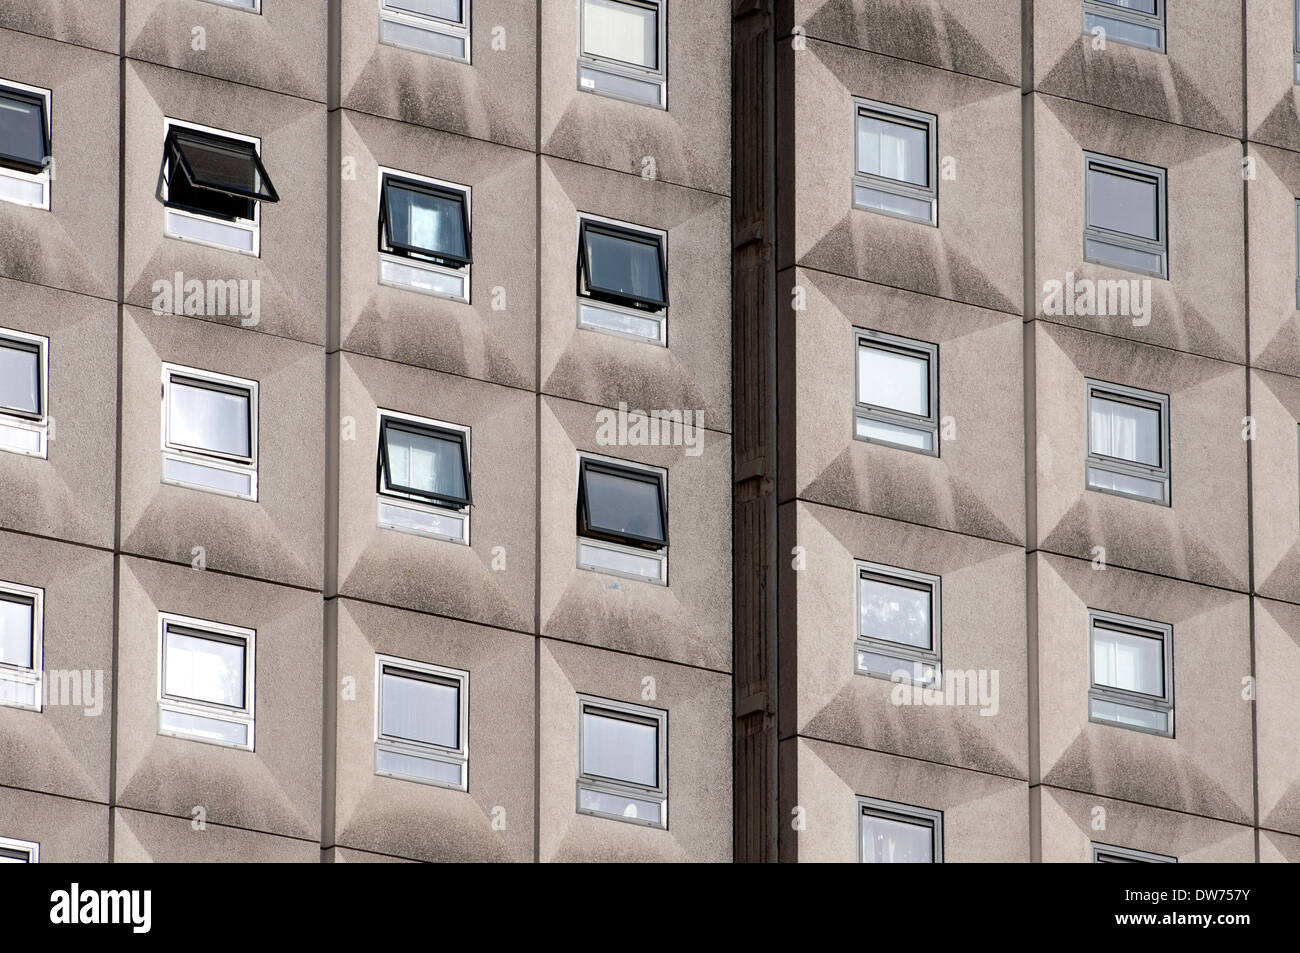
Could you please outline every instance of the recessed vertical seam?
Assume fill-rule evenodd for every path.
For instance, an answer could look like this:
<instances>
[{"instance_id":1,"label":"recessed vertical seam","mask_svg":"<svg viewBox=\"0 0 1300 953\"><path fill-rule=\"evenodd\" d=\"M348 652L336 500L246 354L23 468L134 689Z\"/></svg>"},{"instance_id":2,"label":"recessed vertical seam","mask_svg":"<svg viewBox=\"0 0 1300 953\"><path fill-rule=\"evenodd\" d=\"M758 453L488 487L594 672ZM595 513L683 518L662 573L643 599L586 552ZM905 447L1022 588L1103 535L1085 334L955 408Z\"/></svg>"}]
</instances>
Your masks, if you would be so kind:
<instances>
[{"instance_id":1,"label":"recessed vertical seam","mask_svg":"<svg viewBox=\"0 0 1300 953\"><path fill-rule=\"evenodd\" d=\"M1036 203L1034 97L1034 32L1032 0L1023 0L1021 23L1021 110L1023 302L1022 329L1022 407L1024 434L1025 573L1025 599L1027 698L1027 751L1029 818L1029 857L1031 862L1041 862L1041 783L1038 746L1040 732L1039 721L1037 593L1037 538L1036 355L1035 339L1037 324L1036 263Z\"/></svg>"},{"instance_id":2,"label":"recessed vertical seam","mask_svg":"<svg viewBox=\"0 0 1300 953\"><path fill-rule=\"evenodd\" d=\"M534 297L535 345L535 418L534 449L535 464L534 635L534 825L533 863L540 863L540 808L541 738L540 725L541 713L540 690L541 643L540 620L541 576L541 417L542 411L541 388L541 179L542 169L541 112L542 65L541 56L542 34L542 14L540 0L536 3L535 26L535 129L534 133L535 167L535 230L534 253L535 274Z\"/></svg>"}]
</instances>

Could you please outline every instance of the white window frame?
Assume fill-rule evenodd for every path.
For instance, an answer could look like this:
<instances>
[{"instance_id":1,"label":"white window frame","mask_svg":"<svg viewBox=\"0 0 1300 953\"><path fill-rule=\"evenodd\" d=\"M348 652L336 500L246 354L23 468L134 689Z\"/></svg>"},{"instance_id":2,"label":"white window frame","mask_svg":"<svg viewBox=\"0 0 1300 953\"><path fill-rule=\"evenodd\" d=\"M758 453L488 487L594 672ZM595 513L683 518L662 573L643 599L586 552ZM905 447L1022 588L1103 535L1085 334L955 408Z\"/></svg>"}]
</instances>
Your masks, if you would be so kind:
<instances>
[{"instance_id":1,"label":"white window frame","mask_svg":"<svg viewBox=\"0 0 1300 953\"><path fill-rule=\"evenodd\" d=\"M43 665L44 612L44 589L0 580L0 595L9 595L23 601L29 600L33 603L32 615L31 648L32 664L30 668L0 663L0 706L10 707L37 712L43 711L44 670ZM21 698L30 694L33 703L24 702Z\"/></svg>"},{"instance_id":2,"label":"white window frame","mask_svg":"<svg viewBox=\"0 0 1300 953\"><path fill-rule=\"evenodd\" d=\"M164 233L166 237L254 257L260 257L260 212L262 204L260 200L253 200L253 218L232 221L168 206L169 185L165 177L160 177L159 194L163 202ZM251 144L260 158L262 143L260 138L164 116L163 142L165 164L171 160L166 151L167 137L173 127L205 133ZM206 229L209 233L229 230L230 235L251 235L251 248L245 248L231 242L224 242L212 237L198 237L197 232Z\"/></svg>"},{"instance_id":3,"label":"white window frame","mask_svg":"<svg viewBox=\"0 0 1300 953\"><path fill-rule=\"evenodd\" d=\"M471 35L472 11L471 0L461 0L462 19L457 21L389 6L388 0L379 0L379 43L394 47L472 65ZM423 47L414 42L402 42L399 31L414 31L428 35L432 41ZM436 46L437 39L450 39L462 44L463 55L454 55Z\"/></svg>"},{"instance_id":4,"label":"white window frame","mask_svg":"<svg viewBox=\"0 0 1300 953\"><path fill-rule=\"evenodd\" d=\"M943 811L858 795L856 799L858 855L859 863L867 863L863 849L863 820L867 815L919 827L930 827L932 836L932 863L943 863Z\"/></svg>"},{"instance_id":5,"label":"white window frame","mask_svg":"<svg viewBox=\"0 0 1300 953\"><path fill-rule=\"evenodd\" d=\"M1087 642L1089 682L1089 722L1171 738L1175 736L1174 662L1173 627L1167 624L1100 610L1088 609L1088 638ZM1094 639L1099 622L1103 628L1113 631L1118 630L1162 642L1162 696L1156 696L1099 684L1096 680ZM1125 723L1092 714L1093 701L1115 704L1126 707L1167 714L1167 730L1163 730Z\"/></svg>"},{"instance_id":6,"label":"white window frame","mask_svg":"<svg viewBox=\"0 0 1300 953\"><path fill-rule=\"evenodd\" d=\"M162 366L162 483L256 502L258 498L258 463L259 417L258 382L200 369L164 362ZM249 395L250 457L241 458L215 452L206 452L171 444L169 434L170 387L172 375L227 388L247 390ZM249 494L166 476L166 465L169 460L213 470L245 475L249 478Z\"/></svg>"},{"instance_id":7,"label":"white window frame","mask_svg":"<svg viewBox=\"0 0 1300 953\"><path fill-rule=\"evenodd\" d=\"M668 711L581 693L577 697L577 774L575 811L580 814L616 820L636 825L667 830L668 823ZM657 785L653 787L591 775L584 774L583 717L588 709L616 718L640 722L655 722L657 746ZM661 812L658 821L582 807L582 794L584 790L607 795L657 803Z\"/></svg>"},{"instance_id":8,"label":"white window frame","mask_svg":"<svg viewBox=\"0 0 1300 953\"><path fill-rule=\"evenodd\" d=\"M0 166L0 200L21 206L47 211L51 209L51 172L53 155L45 157L50 160L40 173L31 173ZM53 154L52 119L52 90L25 84L7 79L0 79L0 87L41 97L44 102L44 115L46 139L50 144L49 152ZM4 192L7 183L16 188L40 186L41 196L38 201L27 201Z\"/></svg>"},{"instance_id":9,"label":"white window frame","mask_svg":"<svg viewBox=\"0 0 1300 953\"><path fill-rule=\"evenodd\" d=\"M667 110L668 0L615 0L628 6L657 10L657 69L651 69L624 61L589 53L585 49L585 0L577 0L578 7L577 52L577 87L580 91L593 93L635 104ZM629 83L635 88L646 90L647 97L639 98L617 90L620 83Z\"/></svg>"},{"instance_id":10,"label":"white window frame","mask_svg":"<svg viewBox=\"0 0 1300 953\"><path fill-rule=\"evenodd\" d=\"M33 347L38 349L38 360L40 413L36 415L21 414L11 410L0 410L0 450L43 459L48 459L49 403L49 338L0 327L0 343L7 339L25 349ZM36 449L30 449L21 442L25 437L28 441L34 437L36 441Z\"/></svg>"},{"instance_id":11,"label":"white window frame","mask_svg":"<svg viewBox=\"0 0 1300 953\"><path fill-rule=\"evenodd\" d=\"M1164 855L1097 842L1091 842L1091 863L1103 863L1108 861L1100 859L1104 856L1111 856L1119 859L1118 862L1157 863L1178 863L1178 859L1170 855Z\"/></svg>"},{"instance_id":12,"label":"white window frame","mask_svg":"<svg viewBox=\"0 0 1300 953\"><path fill-rule=\"evenodd\" d=\"M853 208L938 228L938 148L937 115L900 106L854 96L852 129L854 158L851 195ZM858 120L865 114L900 125L927 128L927 151L926 164L929 186L922 186L888 177L860 171ZM896 196L915 201L929 203L929 217L920 217L896 211L876 208L859 200L860 190Z\"/></svg>"},{"instance_id":13,"label":"white window frame","mask_svg":"<svg viewBox=\"0 0 1300 953\"><path fill-rule=\"evenodd\" d=\"M466 489L469 494L469 481L472 477L472 431L469 426L378 408L376 412L377 525L384 528L470 546L472 503L458 507L438 505L422 498L384 487L384 475L379 472L378 461L383 435L383 422L386 418L425 427L457 432L463 435L463 448L467 481Z\"/></svg>"},{"instance_id":14,"label":"white window frame","mask_svg":"<svg viewBox=\"0 0 1300 953\"><path fill-rule=\"evenodd\" d=\"M579 270L576 304L577 327L584 329L667 347L668 320L669 306L654 310L640 309L596 298L585 292L585 283ZM583 222L609 226L640 234L658 241L662 258L662 270L665 298L669 273L668 250L668 231L584 212L578 212L575 219L575 243L580 257L586 253L582 245Z\"/></svg>"},{"instance_id":15,"label":"white window frame","mask_svg":"<svg viewBox=\"0 0 1300 953\"><path fill-rule=\"evenodd\" d=\"M860 560L854 560L854 673L896 682L903 681L929 688L942 685L942 639L941 576ZM877 579L885 583L916 590L928 590L930 597L930 640L933 648L927 649L865 636L861 632L862 603L860 582L864 577ZM873 669L863 664L862 653L887 657L912 666L912 673L905 678L901 674L905 669L897 668L887 672ZM933 673L929 679L917 675L928 670Z\"/></svg>"},{"instance_id":16,"label":"white window frame","mask_svg":"<svg viewBox=\"0 0 1300 953\"><path fill-rule=\"evenodd\" d=\"M1163 394L1089 378L1085 382L1085 487L1089 490L1156 505L1172 507L1170 397ZM1161 465L1157 467L1093 453L1091 404L1094 397L1156 410L1159 412ZM1162 498L1156 499L1142 494L1127 492L1093 484L1089 471L1095 470L1162 484Z\"/></svg>"},{"instance_id":17,"label":"white window frame","mask_svg":"<svg viewBox=\"0 0 1300 953\"><path fill-rule=\"evenodd\" d=\"M1099 26L1105 29L1107 22L1122 22L1154 30L1158 35L1158 43L1154 45L1133 42L1106 31L1106 39L1124 45L1165 54L1167 41L1165 0L1155 0L1156 11L1153 15L1137 10L1126 9L1100 0L1083 0L1082 5L1083 34L1091 35L1094 28Z\"/></svg>"},{"instance_id":18,"label":"white window frame","mask_svg":"<svg viewBox=\"0 0 1300 953\"><path fill-rule=\"evenodd\" d=\"M1105 267L1167 280L1169 275L1168 186L1167 169L1112 156L1083 151L1084 206L1083 255L1085 261ZM1093 170L1118 178L1126 178L1144 181L1152 180L1156 188L1156 219L1159 236L1156 240L1091 225L1090 174ZM1142 268L1129 263L1121 263L1116 259L1106 259L1088 251L1089 244L1158 257L1160 267L1152 269Z\"/></svg>"},{"instance_id":19,"label":"white window frame","mask_svg":"<svg viewBox=\"0 0 1300 953\"><path fill-rule=\"evenodd\" d=\"M226 6L244 12L261 15L261 6L262 0L205 0L207 2L222 6Z\"/></svg>"},{"instance_id":20,"label":"white window frame","mask_svg":"<svg viewBox=\"0 0 1300 953\"><path fill-rule=\"evenodd\" d=\"M632 546L578 534L575 527L577 546L577 568L621 577L666 587L668 583L668 545L653 549ZM583 459L657 475L661 481L662 493L663 519L667 525L669 492L667 469L624 459L579 450L575 462L575 506L581 486ZM620 568L620 563L640 564L653 572L642 574Z\"/></svg>"},{"instance_id":21,"label":"white window frame","mask_svg":"<svg viewBox=\"0 0 1300 953\"><path fill-rule=\"evenodd\" d=\"M938 426L939 422L939 345L863 328L853 328L854 364L853 390L854 396L853 435L855 439L888 447L935 457L940 455ZM906 356L924 358L928 366L928 416L921 416L897 409L862 403L860 386L862 348L901 353ZM878 435L862 432L862 426L869 427L872 422L902 429L928 440L929 446L916 447Z\"/></svg>"},{"instance_id":22,"label":"white window frame","mask_svg":"<svg viewBox=\"0 0 1300 953\"><path fill-rule=\"evenodd\" d=\"M40 843L13 838L0 836L0 851L27 854L26 860L18 862L39 863Z\"/></svg>"},{"instance_id":23,"label":"white window frame","mask_svg":"<svg viewBox=\"0 0 1300 953\"><path fill-rule=\"evenodd\" d=\"M157 734L224 747L250 751L254 751L255 707L255 630L171 613L158 612L157 667L157 699L158 705ZM213 641L242 640L244 644L244 705L238 709L166 693L166 629L172 624L188 629L217 636ZM162 726L163 711L246 726L246 743L231 742Z\"/></svg>"},{"instance_id":24,"label":"white window frame","mask_svg":"<svg viewBox=\"0 0 1300 953\"><path fill-rule=\"evenodd\" d=\"M374 719L375 775L463 791L468 791L468 748L470 675L468 671L382 654L376 654ZM458 683L458 747L454 748L384 735L382 731L383 695L383 676L385 668L427 676L441 681ZM459 784L397 771L380 770L380 753L389 753L452 765L459 768Z\"/></svg>"},{"instance_id":25,"label":"white window frame","mask_svg":"<svg viewBox=\"0 0 1300 953\"><path fill-rule=\"evenodd\" d=\"M430 261L400 255L384 249L384 233L379 228L378 277L379 284L470 304L472 262L456 268ZM466 243L468 252L472 233L472 190L470 186L387 167L379 166L376 191L377 201L376 221L384 205L384 177L403 179L461 193L464 197ZM461 282L462 292L457 294L436 289L434 283L440 278Z\"/></svg>"}]
</instances>

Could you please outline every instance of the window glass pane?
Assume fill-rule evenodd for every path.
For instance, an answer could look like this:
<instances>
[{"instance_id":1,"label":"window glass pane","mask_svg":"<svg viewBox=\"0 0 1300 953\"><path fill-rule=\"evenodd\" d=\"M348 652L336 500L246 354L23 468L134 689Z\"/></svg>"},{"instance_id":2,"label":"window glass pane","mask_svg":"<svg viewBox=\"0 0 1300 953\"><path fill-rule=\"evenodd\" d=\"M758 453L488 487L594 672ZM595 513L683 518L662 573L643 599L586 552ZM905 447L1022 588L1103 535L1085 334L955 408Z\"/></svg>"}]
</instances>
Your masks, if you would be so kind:
<instances>
[{"instance_id":1,"label":"window glass pane","mask_svg":"<svg viewBox=\"0 0 1300 953\"><path fill-rule=\"evenodd\" d=\"M1154 241L1159 238L1158 213L1158 186L1155 181L1114 174L1090 167L1088 173L1088 225Z\"/></svg>"},{"instance_id":2,"label":"window glass pane","mask_svg":"<svg viewBox=\"0 0 1300 953\"><path fill-rule=\"evenodd\" d=\"M600 715L584 710L583 717L583 757L582 774L602 777L650 787L658 787L658 731L656 725Z\"/></svg>"},{"instance_id":3,"label":"window glass pane","mask_svg":"<svg viewBox=\"0 0 1300 953\"><path fill-rule=\"evenodd\" d=\"M0 89L0 151L34 165L43 165L45 160L45 128L41 106L35 102L19 96L10 96Z\"/></svg>"},{"instance_id":4,"label":"window glass pane","mask_svg":"<svg viewBox=\"0 0 1300 953\"><path fill-rule=\"evenodd\" d=\"M1152 15L1156 14L1156 0L1098 0L1109 5L1121 8L1140 12Z\"/></svg>"},{"instance_id":5,"label":"window glass pane","mask_svg":"<svg viewBox=\"0 0 1300 953\"><path fill-rule=\"evenodd\" d=\"M428 433L416 433L391 427L386 427L390 484L458 499L466 498L465 480L462 465L462 446L460 442Z\"/></svg>"},{"instance_id":6,"label":"window glass pane","mask_svg":"<svg viewBox=\"0 0 1300 953\"><path fill-rule=\"evenodd\" d=\"M587 469L585 475L585 492L590 521L589 528L611 532L629 534L654 540L664 540L664 530L660 507L660 492L657 482L625 477L597 470Z\"/></svg>"},{"instance_id":7,"label":"window glass pane","mask_svg":"<svg viewBox=\"0 0 1300 953\"><path fill-rule=\"evenodd\" d=\"M33 648L32 643L34 607L32 603L25 600L17 600L0 596L0 663L26 668L31 668L33 661Z\"/></svg>"},{"instance_id":8,"label":"window glass pane","mask_svg":"<svg viewBox=\"0 0 1300 953\"><path fill-rule=\"evenodd\" d=\"M628 239L589 229L585 232L590 264L589 286L655 303L664 299L660 261L660 249L658 244Z\"/></svg>"},{"instance_id":9,"label":"window glass pane","mask_svg":"<svg viewBox=\"0 0 1300 953\"><path fill-rule=\"evenodd\" d=\"M1090 449L1092 453L1108 456L1152 466L1161 466L1160 413L1158 409L1092 396L1090 403Z\"/></svg>"},{"instance_id":10,"label":"window glass pane","mask_svg":"<svg viewBox=\"0 0 1300 953\"><path fill-rule=\"evenodd\" d=\"M1163 640L1108 629L1096 624L1093 637L1093 658L1094 678L1095 684L1157 696L1163 696Z\"/></svg>"},{"instance_id":11,"label":"window glass pane","mask_svg":"<svg viewBox=\"0 0 1300 953\"><path fill-rule=\"evenodd\" d=\"M869 863L933 863L933 832L930 826L903 822L899 820L864 814L861 819L862 861Z\"/></svg>"},{"instance_id":12,"label":"window glass pane","mask_svg":"<svg viewBox=\"0 0 1300 953\"><path fill-rule=\"evenodd\" d=\"M430 254L459 258L467 258L462 202L449 197L430 194L405 187L398 182L390 180L387 190L389 225L393 242L423 250Z\"/></svg>"},{"instance_id":13,"label":"window glass pane","mask_svg":"<svg viewBox=\"0 0 1300 953\"><path fill-rule=\"evenodd\" d=\"M0 339L0 407L22 411L34 414L40 412L39 355L38 351L16 346Z\"/></svg>"},{"instance_id":14,"label":"window glass pane","mask_svg":"<svg viewBox=\"0 0 1300 953\"><path fill-rule=\"evenodd\" d=\"M886 408L925 417L929 415L929 384L930 362L924 357L868 346L860 346L858 366L859 386L859 402L873 406Z\"/></svg>"},{"instance_id":15,"label":"window glass pane","mask_svg":"<svg viewBox=\"0 0 1300 953\"><path fill-rule=\"evenodd\" d=\"M385 6L391 9L401 10L443 19L456 23L460 23L462 18L460 0L386 0Z\"/></svg>"},{"instance_id":16,"label":"window glass pane","mask_svg":"<svg viewBox=\"0 0 1300 953\"><path fill-rule=\"evenodd\" d=\"M658 69L658 9L612 0L584 0L583 21L583 45L585 53L617 60L651 69Z\"/></svg>"},{"instance_id":17,"label":"window glass pane","mask_svg":"<svg viewBox=\"0 0 1300 953\"><path fill-rule=\"evenodd\" d=\"M244 708L245 645L190 635L169 628L166 635L165 666L165 694L240 708Z\"/></svg>"},{"instance_id":18,"label":"window glass pane","mask_svg":"<svg viewBox=\"0 0 1300 953\"><path fill-rule=\"evenodd\" d=\"M931 632L931 591L885 582L877 579L859 578L860 607L860 635L928 649L932 647Z\"/></svg>"},{"instance_id":19,"label":"window glass pane","mask_svg":"<svg viewBox=\"0 0 1300 953\"><path fill-rule=\"evenodd\" d=\"M250 399L248 394L237 394L189 384L173 378L169 388L169 440L172 444L206 450L246 458L251 456L250 439Z\"/></svg>"},{"instance_id":20,"label":"window glass pane","mask_svg":"<svg viewBox=\"0 0 1300 953\"><path fill-rule=\"evenodd\" d=\"M227 190L250 195L262 193L268 184L263 182L256 159L256 150L253 144L239 140L223 138L177 128L172 132L178 147L183 154L193 176L193 183L207 188Z\"/></svg>"},{"instance_id":21,"label":"window glass pane","mask_svg":"<svg viewBox=\"0 0 1300 953\"><path fill-rule=\"evenodd\" d=\"M858 171L923 186L928 186L928 130L924 127L893 122L860 113L858 117Z\"/></svg>"},{"instance_id":22,"label":"window glass pane","mask_svg":"<svg viewBox=\"0 0 1300 953\"><path fill-rule=\"evenodd\" d=\"M382 678L382 722L381 733L388 736L455 749L459 747L459 727L460 693L459 686L397 674L385 669Z\"/></svg>"}]
</instances>

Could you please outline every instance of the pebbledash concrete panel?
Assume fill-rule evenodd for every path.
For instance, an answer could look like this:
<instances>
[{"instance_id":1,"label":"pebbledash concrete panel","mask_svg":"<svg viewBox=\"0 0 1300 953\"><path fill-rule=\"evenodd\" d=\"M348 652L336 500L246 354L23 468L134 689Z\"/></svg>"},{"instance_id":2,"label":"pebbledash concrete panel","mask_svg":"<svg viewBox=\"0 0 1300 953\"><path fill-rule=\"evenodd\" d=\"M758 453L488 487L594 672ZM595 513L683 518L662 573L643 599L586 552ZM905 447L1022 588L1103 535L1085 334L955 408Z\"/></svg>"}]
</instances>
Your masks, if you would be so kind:
<instances>
[{"instance_id":1,"label":"pebbledash concrete panel","mask_svg":"<svg viewBox=\"0 0 1300 953\"><path fill-rule=\"evenodd\" d=\"M1294 0L1252 0L1246 7L1245 85L1246 89L1246 135L1250 140L1292 150L1300 150L1300 99L1295 81L1295 18ZM1235 16L1236 10L1226 15Z\"/></svg>"},{"instance_id":2,"label":"pebbledash concrete panel","mask_svg":"<svg viewBox=\"0 0 1300 953\"><path fill-rule=\"evenodd\" d=\"M1253 366L1300 377L1300 250L1297 246L1300 223L1297 199L1300 194L1300 153L1250 143L1245 165L1250 253L1247 260L1249 286L1250 359Z\"/></svg>"},{"instance_id":3,"label":"pebbledash concrete panel","mask_svg":"<svg viewBox=\"0 0 1300 953\"><path fill-rule=\"evenodd\" d=\"M120 49L121 0L9 0L0 9L0 29L18 31L116 54Z\"/></svg>"},{"instance_id":4,"label":"pebbledash concrete panel","mask_svg":"<svg viewBox=\"0 0 1300 953\"><path fill-rule=\"evenodd\" d=\"M337 672L341 689L337 704L335 772L335 846L424 861L532 861L534 836L534 639L527 635L342 598L339 605ZM376 657L380 655L468 672L467 791L376 774Z\"/></svg>"},{"instance_id":5,"label":"pebbledash concrete panel","mask_svg":"<svg viewBox=\"0 0 1300 953\"><path fill-rule=\"evenodd\" d=\"M99 864L109 861L109 805L0 786L0 836L39 844L39 863L55 863Z\"/></svg>"},{"instance_id":6,"label":"pebbledash concrete panel","mask_svg":"<svg viewBox=\"0 0 1300 953\"><path fill-rule=\"evenodd\" d=\"M1251 370L1251 415L1253 429L1251 478L1254 580L1254 589L1259 595L1300 604L1300 426L1300 378L1265 371Z\"/></svg>"},{"instance_id":7,"label":"pebbledash concrete panel","mask_svg":"<svg viewBox=\"0 0 1300 953\"><path fill-rule=\"evenodd\" d=\"M119 807L114 812L114 862L126 863L320 863L320 847L318 841L291 838L212 823L197 817L173 817Z\"/></svg>"},{"instance_id":8,"label":"pebbledash concrete panel","mask_svg":"<svg viewBox=\"0 0 1300 953\"><path fill-rule=\"evenodd\" d=\"M1300 675L1300 606L1257 597L1255 601L1255 664L1257 721L1259 824L1263 827L1300 836L1300 761L1297 757L1295 696L1291 687Z\"/></svg>"}]
</instances>

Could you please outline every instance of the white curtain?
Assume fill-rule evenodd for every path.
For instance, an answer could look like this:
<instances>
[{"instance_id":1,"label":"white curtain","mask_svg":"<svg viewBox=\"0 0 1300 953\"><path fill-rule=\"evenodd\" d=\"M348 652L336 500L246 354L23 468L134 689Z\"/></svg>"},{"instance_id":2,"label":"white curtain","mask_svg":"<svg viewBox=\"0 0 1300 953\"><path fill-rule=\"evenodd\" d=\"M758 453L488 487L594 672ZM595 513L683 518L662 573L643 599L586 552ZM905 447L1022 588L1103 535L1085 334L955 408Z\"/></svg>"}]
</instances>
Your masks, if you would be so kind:
<instances>
[{"instance_id":1,"label":"white curtain","mask_svg":"<svg viewBox=\"0 0 1300 953\"><path fill-rule=\"evenodd\" d=\"M1090 403L1090 415L1091 451L1098 454L1155 466L1160 464L1159 414L1156 410L1094 396Z\"/></svg>"},{"instance_id":2,"label":"white curtain","mask_svg":"<svg viewBox=\"0 0 1300 953\"><path fill-rule=\"evenodd\" d=\"M165 694L231 706L239 708L244 706L245 649L244 645L191 636L169 630L167 634L165 680Z\"/></svg>"},{"instance_id":3,"label":"white curtain","mask_svg":"<svg viewBox=\"0 0 1300 953\"><path fill-rule=\"evenodd\" d=\"M583 48L587 53L653 69L658 69L658 31L656 10L615 0L584 0L583 21Z\"/></svg>"},{"instance_id":4,"label":"white curtain","mask_svg":"<svg viewBox=\"0 0 1300 953\"><path fill-rule=\"evenodd\" d=\"M1163 646L1158 640L1100 628L1096 628L1093 639L1094 679L1097 684L1157 696L1163 695Z\"/></svg>"},{"instance_id":5,"label":"white curtain","mask_svg":"<svg viewBox=\"0 0 1300 953\"><path fill-rule=\"evenodd\" d=\"M869 115L860 115L858 121L858 137L859 171L922 186L928 184L928 134L925 129L886 121Z\"/></svg>"}]
</instances>

